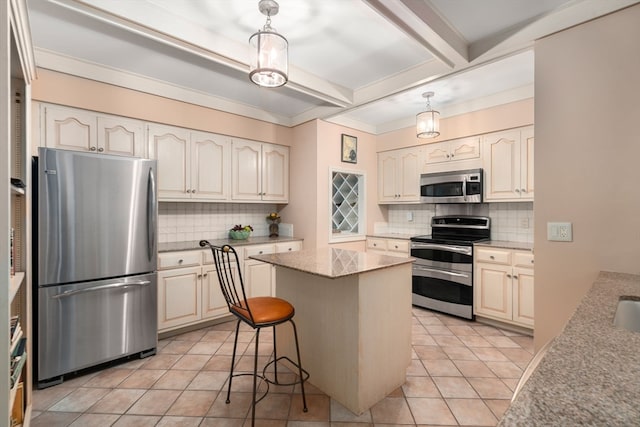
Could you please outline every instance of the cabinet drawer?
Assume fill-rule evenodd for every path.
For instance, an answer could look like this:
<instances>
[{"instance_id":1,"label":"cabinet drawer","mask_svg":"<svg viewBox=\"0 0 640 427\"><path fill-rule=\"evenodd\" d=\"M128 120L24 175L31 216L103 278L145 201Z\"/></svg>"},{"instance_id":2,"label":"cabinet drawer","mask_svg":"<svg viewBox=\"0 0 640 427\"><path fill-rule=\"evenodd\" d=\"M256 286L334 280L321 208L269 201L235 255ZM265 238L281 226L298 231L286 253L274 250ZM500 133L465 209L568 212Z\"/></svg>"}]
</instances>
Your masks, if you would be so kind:
<instances>
[{"instance_id":1,"label":"cabinet drawer","mask_svg":"<svg viewBox=\"0 0 640 427\"><path fill-rule=\"evenodd\" d=\"M476 255L476 262L484 262L511 265L511 250L492 249L486 248L477 248Z\"/></svg>"},{"instance_id":2,"label":"cabinet drawer","mask_svg":"<svg viewBox=\"0 0 640 427\"><path fill-rule=\"evenodd\" d=\"M534 257L533 253L529 252L514 252L514 266L528 268L534 268Z\"/></svg>"},{"instance_id":3,"label":"cabinet drawer","mask_svg":"<svg viewBox=\"0 0 640 427\"><path fill-rule=\"evenodd\" d=\"M298 241L293 241L295 242L288 242L276 243L275 246L275 252L278 253L289 252L298 251L302 249L302 242Z\"/></svg>"},{"instance_id":4,"label":"cabinet drawer","mask_svg":"<svg viewBox=\"0 0 640 427\"><path fill-rule=\"evenodd\" d=\"M244 248L244 259L249 259L250 256L259 255L271 254L275 252L275 245L271 244L266 245L258 245L248 246Z\"/></svg>"},{"instance_id":5,"label":"cabinet drawer","mask_svg":"<svg viewBox=\"0 0 640 427\"><path fill-rule=\"evenodd\" d=\"M409 241L399 240L388 240L387 243L387 250L391 252L398 252L406 254L409 254Z\"/></svg>"},{"instance_id":6,"label":"cabinet drawer","mask_svg":"<svg viewBox=\"0 0 640 427\"><path fill-rule=\"evenodd\" d=\"M161 270L166 269L187 267L196 266L200 266L202 257L200 249L195 251L160 253L158 256L158 269Z\"/></svg>"},{"instance_id":7,"label":"cabinet drawer","mask_svg":"<svg viewBox=\"0 0 640 427\"><path fill-rule=\"evenodd\" d=\"M387 242L385 239L375 238L367 238L367 249L369 250L373 250L386 251L387 249Z\"/></svg>"}]
</instances>

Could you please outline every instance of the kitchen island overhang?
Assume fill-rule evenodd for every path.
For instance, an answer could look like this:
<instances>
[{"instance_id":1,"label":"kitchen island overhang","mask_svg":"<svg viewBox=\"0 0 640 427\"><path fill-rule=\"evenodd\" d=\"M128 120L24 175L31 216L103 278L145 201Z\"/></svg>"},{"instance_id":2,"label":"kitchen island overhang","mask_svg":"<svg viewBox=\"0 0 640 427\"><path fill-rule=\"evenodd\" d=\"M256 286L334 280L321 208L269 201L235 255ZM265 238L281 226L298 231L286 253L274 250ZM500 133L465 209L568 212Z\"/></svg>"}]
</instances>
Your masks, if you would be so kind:
<instances>
[{"instance_id":1,"label":"kitchen island overhang","mask_svg":"<svg viewBox=\"0 0 640 427\"><path fill-rule=\"evenodd\" d=\"M321 248L289 253L251 256L254 259L276 265L276 295L292 303L296 311L295 320L298 330L303 367L310 373L309 382L356 414L361 414L402 385L406 379L406 371L411 361L411 259L331 248ZM295 348L291 332L283 330L278 336L277 345L278 355L295 356ZM291 327L284 325L278 328Z\"/></svg>"}]
</instances>

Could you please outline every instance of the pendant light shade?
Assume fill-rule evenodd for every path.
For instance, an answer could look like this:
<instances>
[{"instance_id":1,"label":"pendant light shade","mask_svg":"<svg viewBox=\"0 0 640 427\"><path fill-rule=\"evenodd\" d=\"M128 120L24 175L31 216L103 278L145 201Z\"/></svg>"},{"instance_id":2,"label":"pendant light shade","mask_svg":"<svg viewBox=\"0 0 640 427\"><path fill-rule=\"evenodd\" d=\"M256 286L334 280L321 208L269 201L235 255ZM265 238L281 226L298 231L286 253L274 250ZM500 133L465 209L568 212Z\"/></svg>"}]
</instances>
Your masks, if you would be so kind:
<instances>
[{"instance_id":1,"label":"pendant light shade","mask_svg":"<svg viewBox=\"0 0 640 427\"><path fill-rule=\"evenodd\" d=\"M424 92L423 97L427 99L427 105L426 110L416 115L416 121L417 137L422 138L434 138L440 135L439 128L440 113L432 109L429 99L435 94L432 92Z\"/></svg>"},{"instance_id":2,"label":"pendant light shade","mask_svg":"<svg viewBox=\"0 0 640 427\"><path fill-rule=\"evenodd\" d=\"M277 33L275 29L271 28L271 16L277 15L279 8L278 3L273 0L260 0L259 5L259 9L261 13L267 16L267 20L262 30L260 30L252 35L249 40L250 46L250 71L249 76L252 82L260 86L267 87L278 87L284 85L288 80L288 42L286 38Z\"/></svg>"}]
</instances>

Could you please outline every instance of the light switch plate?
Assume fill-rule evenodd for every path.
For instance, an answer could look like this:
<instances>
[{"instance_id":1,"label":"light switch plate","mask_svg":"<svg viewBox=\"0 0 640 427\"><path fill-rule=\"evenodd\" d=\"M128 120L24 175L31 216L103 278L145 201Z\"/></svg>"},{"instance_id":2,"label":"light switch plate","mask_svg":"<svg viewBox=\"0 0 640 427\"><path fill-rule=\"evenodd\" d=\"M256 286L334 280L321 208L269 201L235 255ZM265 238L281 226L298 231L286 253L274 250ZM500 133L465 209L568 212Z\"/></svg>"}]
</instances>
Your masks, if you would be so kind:
<instances>
[{"instance_id":1,"label":"light switch plate","mask_svg":"<svg viewBox=\"0 0 640 427\"><path fill-rule=\"evenodd\" d=\"M413 220L413 213L412 211L408 211L406 214L406 218L408 222L414 221Z\"/></svg>"},{"instance_id":2,"label":"light switch plate","mask_svg":"<svg viewBox=\"0 0 640 427\"><path fill-rule=\"evenodd\" d=\"M572 222L547 222L547 239L550 241L557 241L572 242Z\"/></svg>"}]
</instances>

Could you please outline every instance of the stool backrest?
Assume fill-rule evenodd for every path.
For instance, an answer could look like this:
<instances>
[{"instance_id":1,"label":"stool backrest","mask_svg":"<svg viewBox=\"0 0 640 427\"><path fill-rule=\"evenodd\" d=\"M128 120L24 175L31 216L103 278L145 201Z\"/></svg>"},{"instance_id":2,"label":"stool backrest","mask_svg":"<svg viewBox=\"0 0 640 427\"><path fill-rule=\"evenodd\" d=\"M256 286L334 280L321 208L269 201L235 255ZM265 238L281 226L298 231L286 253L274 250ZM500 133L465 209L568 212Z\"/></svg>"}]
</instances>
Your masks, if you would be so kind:
<instances>
[{"instance_id":1,"label":"stool backrest","mask_svg":"<svg viewBox=\"0 0 640 427\"><path fill-rule=\"evenodd\" d=\"M248 319L254 324L254 320L250 308L246 302L247 298L243 281L238 254L231 245L215 246L204 240L200 240L200 247L208 246L212 251L214 261L221 290L231 313L242 313L240 317Z\"/></svg>"}]
</instances>

